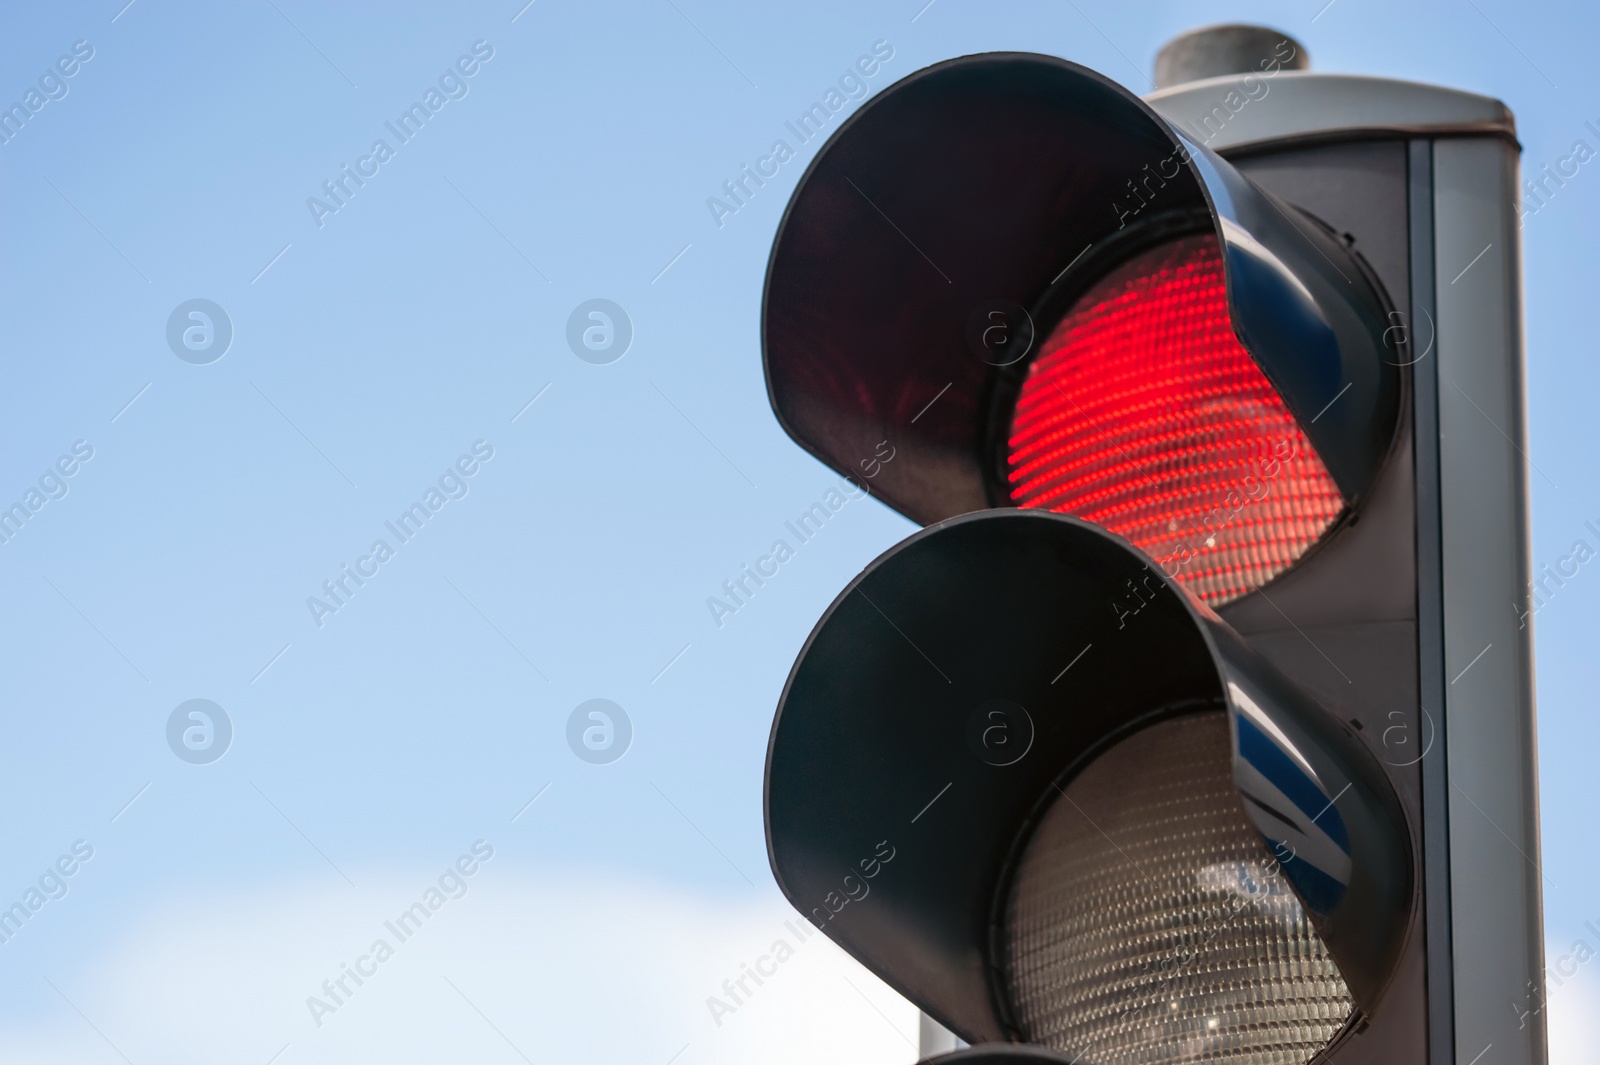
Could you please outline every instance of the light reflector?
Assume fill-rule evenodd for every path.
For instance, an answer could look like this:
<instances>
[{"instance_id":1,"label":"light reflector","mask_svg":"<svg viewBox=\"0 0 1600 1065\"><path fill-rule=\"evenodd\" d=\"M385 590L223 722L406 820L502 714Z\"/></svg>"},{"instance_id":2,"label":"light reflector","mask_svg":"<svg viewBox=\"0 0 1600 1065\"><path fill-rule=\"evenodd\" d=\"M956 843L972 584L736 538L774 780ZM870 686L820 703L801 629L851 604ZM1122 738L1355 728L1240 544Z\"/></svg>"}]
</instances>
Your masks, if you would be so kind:
<instances>
[{"instance_id":1,"label":"light reflector","mask_svg":"<svg viewBox=\"0 0 1600 1065\"><path fill-rule=\"evenodd\" d=\"M1218 605L1259 587L1289 567L1324 534L1346 505L1337 486L1279 394L1233 332L1217 238L1208 233L1186 236L1139 254L1107 274L1080 297L1043 343L1018 394L1009 436L1011 496L1018 505L1069 513L1108 528L1143 549L1201 599Z\"/></svg>"},{"instance_id":2,"label":"light reflector","mask_svg":"<svg viewBox=\"0 0 1600 1065\"><path fill-rule=\"evenodd\" d=\"M1352 1014L1353 998L1323 942L1246 816L1231 776L1229 725L1223 710L1174 718L1138 731L1104 752L1070 782L1033 832L1014 878L1006 914L1007 972L1012 1008L1026 1038L1075 1057L1088 1065L1151 1065L1202 1060L1240 1065L1304 1065L1329 1043Z\"/></svg>"}]
</instances>

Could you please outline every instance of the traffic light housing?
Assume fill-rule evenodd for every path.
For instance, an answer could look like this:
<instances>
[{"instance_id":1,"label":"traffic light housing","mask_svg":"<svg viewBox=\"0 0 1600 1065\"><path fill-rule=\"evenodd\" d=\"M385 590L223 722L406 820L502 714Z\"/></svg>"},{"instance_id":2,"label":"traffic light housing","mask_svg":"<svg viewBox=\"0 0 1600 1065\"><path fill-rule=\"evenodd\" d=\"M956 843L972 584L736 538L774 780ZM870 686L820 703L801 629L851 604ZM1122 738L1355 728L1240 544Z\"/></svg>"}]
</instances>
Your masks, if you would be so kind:
<instances>
[{"instance_id":1,"label":"traffic light housing","mask_svg":"<svg viewBox=\"0 0 1600 1065\"><path fill-rule=\"evenodd\" d=\"M987 509L926 528L882 556L842 593L817 626L783 693L767 768L768 823L774 872L789 899L858 959L967 1040L1049 1043L1054 1011L1040 983L1075 1001L1059 1024L1077 1041L1056 1048L1088 1052L1106 1041L1090 1014L1109 1009L1113 1025L1203 1039L1219 1021L1261 1029L1272 1043L1292 1040L1257 1014L1291 1012L1295 1000L1317 1015L1332 997L1367 1010L1375 1006L1394 972L1411 916L1412 862L1398 799L1371 751L1126 543L1094 525L1044 511ZM1104 840L1112 841L1092 875L1061 874L1088 895L1096 878L1116 905L1102 916L1128 938L1058 939L1036 911L1075 905L1037 865L1068 871ZM1113 799L1108 817L1087 814L1070 789L1129 744L1162 733L1167 749L1142 800L1129 765L1103 784L1142 805L1126 817ZM1306 1032L1336 1031L1343 1018L1284 1016ZM1251 950L1299 953L1308 971L1275 974L1277 958ZM1226 986L1191 986L1210 971L1225 972ZM891 862L861 861L883 842L894 853ZM894 898L892 915L870 897L879 888ZM926 846L906 841L924 817ZM1195 896L1193 877L1210 882L1204 899ZM1295 985L1292 997L1269 986L1282 979ZM1197 761L1181 774L1170 759Z\"/></svg>"},{"instance_id":2,"label":"traffic light housing","mask_svg":"<svg viewBox=\"0 0 1600 1065\"><path fill-rule=\"evenodd\" d=\"M1402 376L1386 340L1391 303L1358 254L1315 218L1264 193L1206 148L1156 116L1140 99L1079 66L1048 57L1009 53L964 57L912 74L852 118L812 165L789 205L767 283L765 308L766 367L775 410L788 432L832 467L855 473L858 458L891 435L910 461L885 470L873 489L883 501L922 523L985 506L1050 504L1052 493L1077 488L1092 512L1117 510L1148 488L1124 474L1129 463L1174 505L1108 524L1160 558L1183 538L1140 527L1172 520L1172 509L1205 512L1210 486L1187 473L1216 464L1273 459L1273 445L1290 450L1297 469L1290 492L1305 512L1286 513L1278 527L1235 544L1244 526L1223 534L1224 543L1199 550L1228 566L1235 556L1267 551L1282 565L1310 547L1324 527L1361 499L1392 444ZM1145 380L1137 397L1116 392L1143 366L1113 367L1081 396L1039 367L1075 344L1103 355L1163 363L1167 372ZM1091 410L1074 454L1029 453L1066 406ZM1218 392L1195 359L1221 364L1222 373L1254 375L1256 388ZM1210 329L1206 352L1184 343L1179 330ZM1102 436L1109 418L1127 435L1109 453ZM1131 289L1159 272L1163 279L1142 293ZM1094 499L1119 486L1124 490L1095 509ZM1202 463L1184 451L1209 446ZM1074 313L1097 319L1075 330ZM1210 567L1185 565L1184 579Z\"/></svg>"},{"instance_id":3,"label":"traffic light housing","mask_svg":"<svg viewBox=\"0 0 1600 1065\"><path fill-rule=\"evenodd\" d=\"M1039 1042L1090 1061L1157 1060L1206 1047L1222 1060L1451 1061L1495 1043L1519 1062L1543 1061L1542 1027L1512 1023L1540 970L1528 630L1504 603L1526 603L1526 555L1512 124L1498 102L1426 86L1298 72L1288 58L1138 99L1101 76L1056 58L1011 53L965 57L914 74L867 103L821 150L794 194L769 265L762 329L769 393L781 423L800 444L927 528L877 561L831 607L797 660L775 720L766 781L769 857L789 899L840 944L964 1039ZM1213 861L1173 855L1171 839L1146 833L1152 861L1178 861L1185 899L1146 900L1145 926L1112 921L1112 901L1145 879L1106 819L1137 833L1164 765L1213 798ZM1294 926L1271 963L1244 952L1262 995L1230 1005L1182 939L1143 955L1127 941L1235 916ZM1086 975L1087 931L1061 935L1042 990L1019 977L1016 928L1075 928L1105 910L1116 972ZM1261 791L1247 749L1312 781L1298 805ZM1056 877L1084 886L1075 905L1037 906L1029 893ZM1309 983L1263 972L1296 959L1332 963ZM1091 997L1069 1017L1038 1006L1067 985ZM1026 723L1027 749L1008 762L982 738L1015 740ZM882 439L908 460L862 472ZM1273 986L1295 1001L1320 998L1312 1017L1273 1000ZM1175 1018L1150 1014L1162 994Z\"/></svg>"}]
</instances>

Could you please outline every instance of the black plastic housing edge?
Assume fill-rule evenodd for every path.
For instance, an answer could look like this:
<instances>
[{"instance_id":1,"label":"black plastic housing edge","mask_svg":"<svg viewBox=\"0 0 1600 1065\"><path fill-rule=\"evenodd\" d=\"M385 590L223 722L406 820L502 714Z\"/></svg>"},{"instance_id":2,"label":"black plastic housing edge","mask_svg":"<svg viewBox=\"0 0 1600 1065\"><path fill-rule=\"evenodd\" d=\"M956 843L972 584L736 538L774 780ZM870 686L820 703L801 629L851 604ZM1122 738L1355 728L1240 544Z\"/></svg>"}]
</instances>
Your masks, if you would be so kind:
<instances>
[{"instance_id":1,"label":"black plastic housing edge","mask_svg":"<svg viewBox=\"0 0 1600 1065\"><path fill-rule=\"evenodd\" d=\"M1030 308L1081 255L1161 212L1197 209L1207 214L1222 246L1234 329L1296 416L1348 503L1362 495L1389 449L1398 416L1399 376L1385 341L1391 322L1388 299L1355 254L1328 228L1259 189L1213 152L1177 132L1137 96L1093 71L1054 57L1027 53L987 53L950 60L913 73L866 102L818 151L791 197L769 260L762 315L762 340L769 399L786 433L834 469L852 475L880 439L890 439L909 459L884 468L874 487L886 504L923 524L988 505L997 493L987 445L998 429L988 403L998 372L970 343L971 316L998 299ZM1052 322L1038 322L1033 335L1042 339Z\"/></svg>"},{"instance_id":2,"label":"black plastic housing edge","mask_svg":"<svg viewBox=\"0 0 1600 1065\"><path fill-rule=\"evenodd\" d=\"M1040 808L1109 737L1154 717L1209 706L1244 714L1240 692L1307 768L1348 837L1350 864L1346 889L1326 912L1306 904L1362 1012L1374 1009L1402 951L1415 896L1411 842L1397 798L1364 742L1253 652L1224 622L1191 599L1144 556L1098 526L1046 512L990 509L923 529L875 560L840 594L816 626L790 673L773 725L764 782L769 864L786 897L833 940L946 1027L973 1043L1024 1038L1009 1010L992 916L1009 885L1009 868ZM967 740L972 711L994 697L1025 707L1033 727L1027 756L1001 767L984 760ZM1276 860L1264 841L1263 862Z\"/></svg>"}]
</instances>

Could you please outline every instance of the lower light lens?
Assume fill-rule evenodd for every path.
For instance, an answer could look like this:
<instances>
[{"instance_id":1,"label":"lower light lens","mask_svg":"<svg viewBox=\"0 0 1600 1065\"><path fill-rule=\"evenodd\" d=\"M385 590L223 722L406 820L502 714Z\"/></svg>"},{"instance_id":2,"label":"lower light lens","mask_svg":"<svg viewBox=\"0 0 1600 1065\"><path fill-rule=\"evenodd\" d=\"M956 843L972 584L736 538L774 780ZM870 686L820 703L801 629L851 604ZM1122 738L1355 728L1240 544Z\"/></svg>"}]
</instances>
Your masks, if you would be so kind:
<instances>
[{"instance_id":1,"label":"lower light lens","mask_svg":"<svg viewBox=\"0 0 1600 1065\"><path fill-rule=\"evenodd\" d=\"M1229 726L1223 711L1182 716L1141 730L1100 755L1072 780L1039 824L1022 857L1007 906L1008 979L1014 1011L1026 1038L1095 1065L1143 1065L1204 1060L1238 1065L1304 1065L1329 1043L1353 1013L1352 998L1332 958L1246 816L1232 782Z\"/></svg>"},{"instance_id":2,"label":"lower light lens","mask_svg":"<svg viewBox=\"0 0 1600 1065\"><path fill-rule=\"evenodd\" d=\"M1336 520L1346 502L1298 422L1232 330L1220 253L1214 235L1183 237L1134 257L1105 276L1077 301L1041 346L1017 397L1009 439L1011 496L1015 504L1066 512L1103 526L1140 547L1200 599L1219 605L1265 583L1293 564Z\"/></svg>"}]
</instances>

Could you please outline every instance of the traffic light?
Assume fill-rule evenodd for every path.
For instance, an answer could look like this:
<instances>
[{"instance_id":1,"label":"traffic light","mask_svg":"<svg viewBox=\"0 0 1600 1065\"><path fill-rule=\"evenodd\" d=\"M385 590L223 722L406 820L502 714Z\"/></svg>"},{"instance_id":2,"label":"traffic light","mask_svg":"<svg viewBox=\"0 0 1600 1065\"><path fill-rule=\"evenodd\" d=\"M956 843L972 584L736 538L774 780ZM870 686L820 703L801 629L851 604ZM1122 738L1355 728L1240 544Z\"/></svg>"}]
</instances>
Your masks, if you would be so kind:
<instances>
[{"instance_id":1,"label":"traffic light","mask_svg":"<svg viewBox=\"0 0 1600 1065\"><path fill-rule=\"evenodd\" d=\"M1543 1062L1543 1026L1527 1004L1542 980L1534 797L1514 126L1498 101L1428 86L1308 72L1301 45L1270 32L1225 26L1169 46L1157 68L1183 81L1142 99L1094 72L1057 58L1013 52L966 56L916 72L868 101L822 148L796 189L771 254L763 311L763 353L774 412L795 441L925 528L874 561L832 604L805 644L781 697L767 758L766 819L772 872L796 909L935 1020L976 1046L949 1061L1469 1062L1492 1045L1495 1062ZM885 440L898 458L863 474Z\"/></svg>"}]
</instances>

